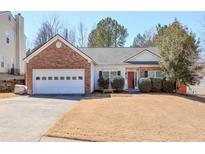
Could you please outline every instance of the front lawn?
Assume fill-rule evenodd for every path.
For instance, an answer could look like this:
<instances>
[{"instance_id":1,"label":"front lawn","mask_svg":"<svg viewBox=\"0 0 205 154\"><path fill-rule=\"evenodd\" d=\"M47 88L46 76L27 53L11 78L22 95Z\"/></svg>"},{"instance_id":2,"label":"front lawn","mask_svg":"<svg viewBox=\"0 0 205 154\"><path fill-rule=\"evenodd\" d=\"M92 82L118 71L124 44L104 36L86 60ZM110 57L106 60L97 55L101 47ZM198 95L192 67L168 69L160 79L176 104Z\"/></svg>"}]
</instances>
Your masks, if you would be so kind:
<instances>
[{"instance_id":1,"label":"front lawn","mask_svg":"<svg viewBox=\"0 0 205 154\"><path fill-rule=\"evenodd\" d=\"M0 93L0 99L10 98L11 97L15 97L17 95L13 93Z\"/></svg>"},{"instance_id":2,"label":"front lawn","mask_svg":"<svg viewBox=\"0 0 205 154\"><path fill-rule=\"evenodd\" d=\"M48 136L91 141L205 141L205 104L201 102L179 96L154 94L139 94L133 97L119 97L83 100L77 104L69 111L51 128L50 128L46 134Z\"/></svg>"}]
</instances>

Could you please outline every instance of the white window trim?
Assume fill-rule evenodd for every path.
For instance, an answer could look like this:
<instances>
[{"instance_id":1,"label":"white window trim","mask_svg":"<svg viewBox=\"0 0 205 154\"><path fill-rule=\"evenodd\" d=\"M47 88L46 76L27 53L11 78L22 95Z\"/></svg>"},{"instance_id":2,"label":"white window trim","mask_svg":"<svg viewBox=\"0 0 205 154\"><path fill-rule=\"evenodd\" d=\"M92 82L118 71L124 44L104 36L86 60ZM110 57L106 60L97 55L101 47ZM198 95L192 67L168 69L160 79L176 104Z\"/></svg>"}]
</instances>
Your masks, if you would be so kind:
<instances>
[{"instance_id":1,"label":"white window trim","mask_svg":"<svg viewBox=\"0 0 205 154\"><path fill-rule=\"evenodd\" d=\"M156 74L155 73L156 78L162 78L162 77L161 71L156 71ZM157 72L160 72L160 75L161 77L157 77L157 74L156 76Z\"/></svg>"},{"instance_id":2,"label":"white window trim","mask_svg":"<svg viewBox=\"0 0 205 154\"><path fill-rule=\"evenodd\" d=\"M111 73L114 72L116 73L116 76L114 77L118 76L118 71L110 71L109 74L109 80L111 81L112 80L111 77ZM113 77L113 79L114 79L114 78Z\"/></svg>"},{"instance_id":3,"label":"white window trim","mask_svg":"<svg viewBox=\"0 0 205 154\"><path fill-rule=\"evenodd\" d=\"M158 72L162 73L159 71L148 71L148 78L150 78L149 73L150 72L154 73L154 78L160 78L162 77L158 77L156 76L157 72Z\"/></svg>"},{"instance_id":4,"label":"white window trim","mask_svg":"<svg viewBox=\"0 0 205 154\"><path fill-rule=\"evenodd\" d=\"M118 71L122 72L119 70L102 70L102 75L103 77L103 72L108 72L109 86L110 89L111 87L111 81L112 83L111 78L111 72L116 72L118 77Z\"/></svg>"},{"instance_id":5,"label":"white window trim","mask_svg":"<svg viewBox=\"0 0 205 154\"><path fill-rule=\"evenodd\" d=\"M109 78L108 76L109 82L111 78L111 72L116 72L118 77L118 70L102 70L102 74L103 76L103 72L108 72L109 76L108 74ZM121 71L120 70L120 72L121 72Z\"/></svg>"}]
</instances>

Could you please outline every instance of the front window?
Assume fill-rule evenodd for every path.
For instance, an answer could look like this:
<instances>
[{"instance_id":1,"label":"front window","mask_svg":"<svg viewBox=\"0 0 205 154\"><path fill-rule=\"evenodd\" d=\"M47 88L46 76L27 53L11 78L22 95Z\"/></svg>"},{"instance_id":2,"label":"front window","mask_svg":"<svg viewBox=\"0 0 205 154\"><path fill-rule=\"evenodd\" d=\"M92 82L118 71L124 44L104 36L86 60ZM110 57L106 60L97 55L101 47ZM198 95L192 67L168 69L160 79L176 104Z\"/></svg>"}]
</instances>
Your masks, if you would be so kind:
<instances>
[{"instance_id":1,"label":"front window","mask_svg":"<svg viewBox=\"0 0 205 154\"><path fill-rule=\"evenodd\" d=\"M120 71L102 71L102 76L104 80L105 78L105 80L109 79L109 86L111 86L111 82L112 82L114 78L120 75Z\"/></svg>"},{"instance_id":2,"label":"front window","mask_svg":"<svg viewBox=\"0 0 205 154\"><path fill-rule=\"evenodd\" d=\"M103 79L107 80L108 78L109 80L109 72L108 71L104 71L103 73L102 71L102 75Z\"/></svg>"},{"instance_id":3,"label":"front window","mask_svg":"<svg viewBox=\"0 0 205 154\"><path fill-rule=\"evenodd\" d=\"M105 80L109 79L111 81L116 77L118 76L118 71L104 71L102 72L102 76Z\"/></svg>"},{"instance_id":4,"label":"front window","mask_svg":"<svg viewBox=\"0 0 205 154\"><path fill-rule=\"evenodd\" d=\"M148 71L148 78L161 78L161 72L159 71Z\"/></svg>"},{"instance_id":5,"label":"front window","mask_svg":"<svg viewBox=\"0 0 205 154\"><path fill-rule=\"evenodd\" d=\"M114 78L118 76L117 71L113 71L111 72L110 73L110 79L112 82Z\"/></svg>"},{"instance_id":6,"label":"front window","mask_svg":"<svg viewBox=\"0 0 205 154\"><path fill-rule=\"evenodd\" d=\"M162 76L161 77L161 72L156 72L156 78L161 78Z\"/></svg>"},{"instance_id":7,"label":"front window","mask_svg":"<svg viewBox=\"0 0 205 154\"><path fill-rule=\"evenodd\" d=\"M155 76L156 72L152 71L148 71L148 78L155 78Z\"/></svg>"}]
</instances>

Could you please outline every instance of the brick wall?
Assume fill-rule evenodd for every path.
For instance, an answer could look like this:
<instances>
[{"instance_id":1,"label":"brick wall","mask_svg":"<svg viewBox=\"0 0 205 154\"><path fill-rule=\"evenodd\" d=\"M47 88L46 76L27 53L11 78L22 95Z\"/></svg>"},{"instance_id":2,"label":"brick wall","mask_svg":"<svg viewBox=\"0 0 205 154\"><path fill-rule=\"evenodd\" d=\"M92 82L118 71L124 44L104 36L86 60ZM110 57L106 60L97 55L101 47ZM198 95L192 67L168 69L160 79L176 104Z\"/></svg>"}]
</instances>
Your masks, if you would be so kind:
<instances>
[{"instance_id":1,"label":"brick wall","mask_svg":"<svg viewBox=\"0 0 205 154\"><path fill-rule=\"evenodd\" d=\"M31 93L32 93L32 70L35 69L85 69L85 93L90 93L90 67L90 63L88 63L88 61L72 49L63 43L62 44L61 48L56 48L56 42L54 42L40 53L32 58L26 66L26 84L28 87L28 92Z\"/></svg>"}]
</instances>

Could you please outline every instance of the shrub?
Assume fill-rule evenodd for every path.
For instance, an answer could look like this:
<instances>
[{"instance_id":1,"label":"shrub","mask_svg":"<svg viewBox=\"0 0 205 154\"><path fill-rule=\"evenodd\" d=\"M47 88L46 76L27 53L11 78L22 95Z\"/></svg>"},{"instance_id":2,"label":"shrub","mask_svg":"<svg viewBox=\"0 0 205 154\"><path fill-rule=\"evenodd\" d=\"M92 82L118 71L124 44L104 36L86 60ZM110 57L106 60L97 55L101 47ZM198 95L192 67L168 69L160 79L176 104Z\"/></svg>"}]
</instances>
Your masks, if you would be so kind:
<instances>
[{"instance_id":1,"label":"shrub","mask_svg":"<svg viewBox=\"0 0 205 154\"><path fill-rule=\"evenodd\" d=\"M115 77L111 83L112 88L118 90L119 91L123 90L123 89L125 82L123 77L119 76L118 76L116 77Z\"/></svg>"},{"instance_id":2,"label":"shrub","mask_svg":"<svg viewBox=\"0 0 205 154\"><path fill-rule=\"evenodd\" d=\"M141 92L150 92L151 90L151 80L148 78L141 78L139 81L139 88Z\"/></svg>"},{"instance_id":3,"label":"shrub","mask_svg":"<svg viewBox=\"0 0 205 154\"><path fill-rule=\"evenodd\" d=\"M151 82L152 88L150 89L154 92L160 92L162 89L162 80L159 78L151 78Z\"/></svg>"},{"instance_id":4,"label":"shrub","mask_svg":"<svg viewBox=\"0 0 205 154\"><path fill-rule=\"evenodd\" d=\"M98 86L103 89L108 89L109 85L109 79L106 80L102 77L101 76L98 80Z\"/></svg>"},{"instance_id":5,"label":"shrub","mask_svg":"<svg viewBox=\"0 0 205 154\"><path fill-rule=\"evenodd\" d=\"M163 82L162 86L162 90L163 92L167 92L172 93L175 89L175 84L172 82L167 80L163 80L162 84Z\"/></svg>"}]
</instances>

